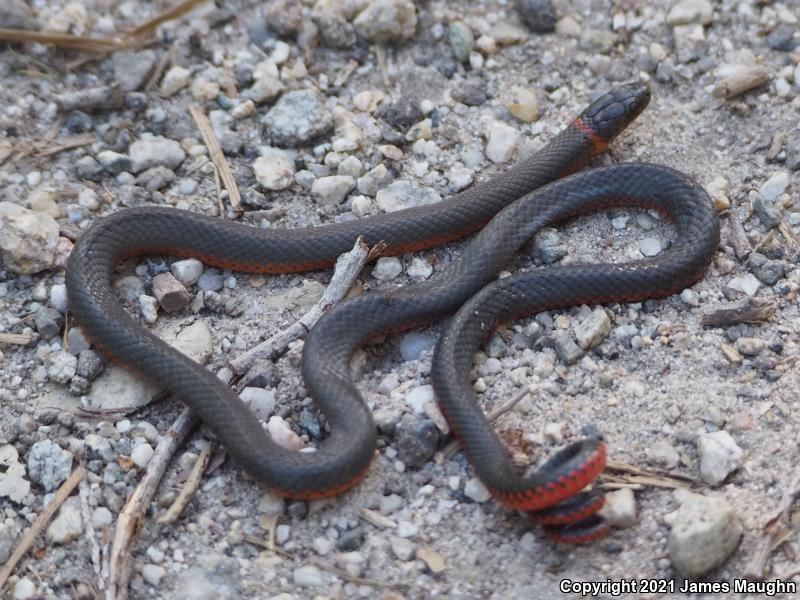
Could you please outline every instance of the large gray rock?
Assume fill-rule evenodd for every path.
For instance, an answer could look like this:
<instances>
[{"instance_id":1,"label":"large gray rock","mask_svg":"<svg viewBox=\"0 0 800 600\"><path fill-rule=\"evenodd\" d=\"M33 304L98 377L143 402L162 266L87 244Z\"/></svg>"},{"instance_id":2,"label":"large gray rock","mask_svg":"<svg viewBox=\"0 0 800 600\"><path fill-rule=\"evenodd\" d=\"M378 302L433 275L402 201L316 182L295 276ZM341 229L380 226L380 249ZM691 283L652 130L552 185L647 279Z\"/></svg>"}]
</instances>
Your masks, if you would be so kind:
<instances>
[{"instance_id":1,"label":"large gray rock","mask_svg":"<svg viewBox=\"0 0 800 600\"><path fill-rule=\"evenodd\" d=\"M683 576L693 578L700 577L723 564L738 546L743 533L742 523L727 500L721 497L709 497L683 492L683 501L674 518L668 542L670 557L675 567Z\"/></svg>"},{"instance_id":2,"label":"large gray rock","mask_svg":"<svg viewBox=\"0 0 800 600\"><path fill-rule=\"evenodd\" d=\"M41 485L47 492L55 489L69 476L72 466L73 454L50 440L43 440L32 445L28 454L27 466L30 478Z\"/></svg>"},{"instance_id":3,"label":"large gray rock","mask_svg":"<svg viewBox=\"0 0 800 600\"><path fill-rule=\"evenodd\" d=\"M53 217L44 212L35 212L10 202L0 202L0 260L10 271L21 274L34 274L52 267L54 263L59 234L59 227Z\"/></svg>"}]
</instances>

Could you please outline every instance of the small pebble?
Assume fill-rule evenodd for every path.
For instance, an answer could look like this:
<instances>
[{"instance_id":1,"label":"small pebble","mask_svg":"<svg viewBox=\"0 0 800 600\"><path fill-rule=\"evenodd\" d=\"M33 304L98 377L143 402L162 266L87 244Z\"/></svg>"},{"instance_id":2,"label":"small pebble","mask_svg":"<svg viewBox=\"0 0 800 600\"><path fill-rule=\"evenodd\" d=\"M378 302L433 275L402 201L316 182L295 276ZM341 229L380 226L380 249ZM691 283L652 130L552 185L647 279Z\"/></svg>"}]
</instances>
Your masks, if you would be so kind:
<instances>
[{"instance_id":1,"label":"small pebble","mask_svg":"<svg viewBox=\"0 0 800 600\"><path fill-rule=\"evenodd\" d=\"M295 172L294 163L286 153L278 149L272 148L261 148L262 155L255 160L253 164L253 170L257 181L263 189L271 191L279 191L287 188L294 182Z\"/></svg>"},{"instance_id":2,"label":"small pebble","mask_svg":"<svg viewBox=\"0 0 800 600\"><path fill-rule=\"evenodd\" d=\"M356 186L356 181L352 176L346 175L336 175L317 178L312 185L311 191L317 198L320 203L328 205L336 205L341 203L345 198Z\"/></svg>"},{"instance_id":3,"label":"small pebble","mask_svg":"<svg viewBox=\"0 0 800 600\"><path fill-rule=\"evenodd\" d=\"M131 452L130 459L140 468L145 468L152 457L154 453L154 448L147 443L141 443L134 448Z\"/></svg>"},{"instance_id":4,"label":"small pebble","mask_svg":"<svg viewBox=\"0 0 800 600\"><path fill-rule=\"evenodd\" d=\"M478 479L473 477L467 481L464 487L464 494L473 501L479 503L484 503L491 499L491 494L484 484Z\"/></svg>"},{"instance_id":5,"label":"small pebble","mask_svg":"<svg viewBox=\"0 0 800 600\"><path fill-rule=\"evenodd\" d=\"M156 298L142 293L139 297L140 308L142 315L147 323L152 324L156 322L158 318L158 302Z\"/></svg>"},{"instance_id":6,"label":"small pebble","mask_svg":"<svg viewBox=\"0 0 800 600\"><path fill-rule=\"evenodd\" d=\"M575 336L579 346L584 350L595 347L602 342L609 333L611 329L611 321L606 311L602 308L595 308L590 315L575 325L574 330Z\"/></svg>"},{"instance_id":7,"label":"small pebble","mask_svg":"<svg viewBox=\"0 0 800 600\"><path fill-rule=\"evenodd\" d=\"M46 536L49 541L54 544L67 544L79 538L83 531L83 525L80 507L80 499L76 496L72 496L65 501L60 507L56 516L48 526L46 532Z\"/></svg>"},{"instance_id":8,"label":"small pebble","mask_svg":"<svg viewBox=\"0 0 800 600\"><path fill-rule=\"evenodd\" d=\"M161 83L161 91L164 96L168 97L173 95L190 84L191 76L191 72L187 69L178 65L173 66L165 73Z\"/></svg>"},{"instance_id":9,"label":"small pebble","mask_svg":"<svg viewBox=\"0 0 800 600\"><path fill-rule=\"evenodd\" d=\"M494 121L490 126L487 132L486 156L493 162L501 164L510 161L516 151L519 141L519 134L516 129L499 121Z\"/></svg>"},{"instance_id":10,"label":"small pebble","mask_svg":"<svg viewBox=\"0 0 800 600\"><path fill-rule=\"evenodd\" d=\"M305 442L294 432L286 421L279 416L272 416L267 423L267 429L274 441L281 446L290 450L299 450L305 447Z\"/></svg>"},{"instance_id":11,"label":"small pebble","mask_svg":"<svg viewBox=\"0 0 800 600\"><path fill-rule=\"evenodd\" d=\"M407 465L414 468L422 467L433 455L439 442L439 432L435 424L424 416L415 414L405 414L401 419L396 428L394 441L392 445L395 449L400 460Z\"/></svg>"},{"instance_id":12,"label":"small pebble","mask_svg":"<svg viewBox=\"0 0 800 600\"><path fill-rule=\"evenodd\" d=\"M759 195L765 202L775 202L786 190L789 184L789 174L785 171L780 171L770 176L759 188Z\"/></svg>"},{"instance_id":13,"label":"small pebble","mask_svg":"<svg viewBox=\"0 0 800 600\"><path fill-rule=\"evenodd\" d=\"M461 62L467 62L475 44L475 39L472 30L462 21L455 21L450 24L448 36L451 48L456 59Z\"/></svg>"},{"instance_id":14,"label":"small pebble","mask_svg":"<svg viewBox=\"0 0 800 600\"><path fill-rule=\"evenodd\" d=\"M411 332L401 337L400 348L400 353L404 361L417 360L424 351L432 349L435 344L435 340L429 336L418 332Z\"/></svg>"},{"instance_id":15,"label":"small pebble","mask_svg":"<svg viewBox=\"0 0 800 600\"><path fill-rule=\"evenodd\" d=\"M162 308L168 312L175 312L180 310L188 304L189 300L189 295L183 284L179 281L169 272L164 272L155 276L152 281L153 295L157 300Z\"/></svg>"},{"instance_id":16,"label":"small pebble","mask_svg":"<svg viewBox=\"0 0 800 600\"><path fill-rule=\"evenodd\" d=\"M558 330L553 333L554 348L559 359L566 364L573 364L584 354L583 350L573 341L568 332L562 330Z\"/></svg>"},{"instance_id":17,"label":"small pebble","mask_svg":"<svg viewBox=\"0 0 800 600\"><path fill-rule=\"evenodd\" d=\"M151 564L145 564L142 568L142 577L145 581L145 582L154 587L157 587L166 573L165 568L159 565Z\"/></svg>"},{"instance_id":18,"label":"small pebble","mask_svg":"<svg viewBox=\"0 0 800 600\"><path fill-rule=\"evenodd\" d=\"M700 459L700 472L703 480L712 485L720 485L730 474L741 466L743 457L743 452L727 431L721 430L702 435L698 441L698 452Z\"/></svg>"},{"instance_id":19,"label":"small pebble","mask_svg":"<svg viewBox=\"0 0 800 600\"><path fill-rule=\"evenodd\" d=\"M105 527L111 525L113 521L113 515L109 509L101 506L94 509L91 518L93 527L97 530L101 530Z\"/></svg>"},{"instance_id":20,"label":"small pebble","mask_svg":"<svg viewBox=\"0 0 800 600\"><path fill-rule=\"evenodd\" d=\"M20 578L14 586L13 596L14 600L29 600L35 597L36 591L36 586L29 578Z\"/></svg>"},{"instance_id":21,"label":"small pebble","mask_svg":"<svg viewBox=\"0 0 800 600\"><path fill-rule=\"evenodd\" d=\"M555 31L557 19L555 7L552 0L516 0L515 5L521 19L533 32L540 33L548 33Z\"/></svg>"},{"instance_id":22,"label":"small pebble","mask_svg":"<svg viewBox=\"0 0 800 600\"><path fill-rule=\"evenodd\" d=\"M648 462L654 465L668 469L674 469L680 462L680 455L673 445L663 440L660 440L653 443L646 451L646 457Z\"/></svg>"},{"instance_id":23,"label":"small pebble","mask_svg":"<svg viewBox=\"0 0 800 600\"><path fill-rule=\"evenodd\" d=\"M187 287L194 285L199 279L203 272L204 266L202 262L192 257L187 259L179 260L172 263L170 267L171 272L180 283Z\"/></svg>"},{"instance_id":24,"label":"small pebble","mask_svg":"<svg viewBox=\"0 0 800 600\"><path fill-rule=\"evenodd\" d=\"M292 575L294 585L301 587L318 587L324 585L324 580L323 575L319 568L313 565L304 565L293 570Z\"/></svg>"},{"instance_id":25,"label":"small pebble","mask_svg":"<svg viewBox=\"0 0 800 600\"><path fill-rule=\"evenodd\" d=\"M661 252L662 248L661 242L656 238L649 237L642 240L639 244L639 249L642 254L647 257L653 257L657 255Z\"/></svg>"},{"instance_id":26,"label":"small pebble","mask_svg":"<svg viewBox=\"0 0 800 600\"><path fill-rule=\"evenodd\" d=\"M631 527L636 524L637 516L635 497L633 491L629 488L624 488L604 494L606 501L601 513L608 521L610 525L621 528Z\"/></svg>"},{"instance_id":27,"label":"small pebble","mask_svg":"<svg viewBox=\"0 0 800 600\"><path fill-rule=\"evenodd\" d=\"M242 400L254 413L259 420L266 421L271 416L274 411L276 403L276 394L274 389L269 390L257 387L245 387L239 394Z\"/></svg>"},{"instance_id":28,"label":"small pebble","mask_svg":"<svg viewBox=\"0 0 800 600\"><path fill-rule=\"evenodd\" d=\"M672 6L666 17L666 24L671 26L692 24L709 25L712 21L713 9L710 3L706 0L681 0Z\"/></svg>"},{"instance_id":29,"label":"small pebble","mask_svg":"<svg viewBox=\"0 0 800 600\"><path fill-rule=\"evenodd\" d=\"M372 275L377 279L384 281L389 281L394 279L402 273L402 264L397 257L381 257L376 262L375 266L372 271Z\"/></svg>"},{"instance_id":30,"label":"small pebble","mask_svg":"<svg viewBox=\"0 0 800 600\"><path fill-rule=\"evenodd\" d=\"M540 106L535 92L531 88L516 87L512 89L511 98L506 106L513 116L524 123L530 123L537 120L540 115Z\"/></svg>"}]
</instances>

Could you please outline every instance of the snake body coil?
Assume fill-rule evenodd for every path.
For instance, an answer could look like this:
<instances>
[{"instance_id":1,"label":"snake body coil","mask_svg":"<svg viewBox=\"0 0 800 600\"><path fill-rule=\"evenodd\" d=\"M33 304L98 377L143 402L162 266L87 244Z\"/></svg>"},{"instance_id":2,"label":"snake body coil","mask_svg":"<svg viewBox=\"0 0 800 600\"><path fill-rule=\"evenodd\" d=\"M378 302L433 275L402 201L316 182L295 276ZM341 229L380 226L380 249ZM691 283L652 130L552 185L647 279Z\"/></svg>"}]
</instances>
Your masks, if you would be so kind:
<instances>
[{"instance_id":1,"label":"snake body coil","mask_svg":"<svg viewBox=\"0 0 800 600\"><path fill-rule=\"evenodd\" d=\"M450 315L497 276L521 245L541 226L582 212L617 203L656 205L676 218L680 239L668 253L623 268L613 265L548 269L544 275L516 278L513 289L500 282L491 285L503 299L468 309L482 311L478 320L461 310L449 327L435 356L434 383L444 412L464 444L476 470L500 500L537 513L552 524L587 516L600 501L581 497L576 507L549 509L589 483L604 463L604 447L598 439L582 442L565 450L538 475L523 477L514 470L472 396L468 382L469 362L482 337L500 322L521 313L577 303L640 298L680 290L700 276L716 245L716 218L701 190L675 171L649 165L621 165L577 174L532 192L583 167L613 139L647 105L650 90L642 84L630 84L616 88L594 102L542 150L502 174L439 203L327 226L287 230L262 230L174 209L146 207L123 210L99 220L80 238L69 259L66 278L71 312L90 338L107 354L139 371L187 403L225 445L238 462L269 487L288 497L309 499L335 495L351 486L367 471L377 439L371 415L350 378L349 361L352 352L370 337ZM453 264L430 280L414 286L375 292L346 302L319 321L307 338L303 358L303 374L309 391L327 418L331 432L314 453L295 453L276 444L232 391L215 376L137 324L120 306L110 285L115 264L126 257L152 252L196 257L211 265L249 272L295 272L328 267L362 235L367 243L386 242L388 254L400 254L441 244L475 232L491 220ZM589 537L584 524L561 539L576 541Z\"/></svg>"}]
</instances>

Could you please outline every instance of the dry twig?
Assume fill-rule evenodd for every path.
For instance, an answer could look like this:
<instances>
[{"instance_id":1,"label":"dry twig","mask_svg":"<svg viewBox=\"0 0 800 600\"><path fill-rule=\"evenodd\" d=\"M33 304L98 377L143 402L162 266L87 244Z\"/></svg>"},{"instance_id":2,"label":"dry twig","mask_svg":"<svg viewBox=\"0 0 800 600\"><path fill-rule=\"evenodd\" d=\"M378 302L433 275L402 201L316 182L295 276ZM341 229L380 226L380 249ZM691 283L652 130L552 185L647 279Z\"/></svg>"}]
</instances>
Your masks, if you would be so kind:
<instances>
[{"instance_id":1,"label":"dry twig","mask_svg":"<svg viewBox=\"0 0 800 600\"><path fill-rule=\"evenodd\" d=\"M211 454L212 444L207 442L203 447L194 464L190 474L175 500L165 513L157 519L157 523L172 523L177 520L198 487Z\"/></svg>"},{"instance_id":2,"label":"dry twig","mask_svg":"<svg viewBox=\"0 0 800 600\"><path fill-rule=\"evenodd\" d=\"M0 333L0 344L25 345L29 344L32 340L32 336L28 334L10 333Z\"/></svg>"},{"instance_id":3,"label":"dry twig","mask_svg":"<svg viewBox=\"0 0 800 600\"><path fill-rule=\"evenodd\" d=\"M646 469L633 465L612 460L608 460L606 464L606 470L600 477L603 487L617 489L621 487L632 487L639 488L643 486L660 487L673 489L680 488L688 488L694 485L703 485L700 481L690 476L658 469Z\"/></svg>"},{"instance_id":4,"label":"dry twig","mask_svg":"<svg viewBox=\"0 0 800 600\"><path fill-rule=\"evenodd\" d=\"M714 306L704 310L701 322L703 326L726 326L739 323L757 323L769 320L777 308L774 302L768 299L749 297L742 300Z\"/></svg>"},{"instance_id":5,"label":"dry twig","mask_svg":"<svg viewBox=\"0 0 800 600\"><path fill-rule=\"evenodd\" d=\"M185 408L170 428L161 438L152 457L148 463L144 475L120 514L117 520L109 561L109 574L106 592L106 600L124 599L127 595L127 588L131 572L131 555L130 550L145 518L145 512L151 501L174 453L197 423L198 419L192 415L189 409Z\"/></svg>"},{"instance_id":6,"label":"dry twig","mask_svg":"<svg viewBox=\"0 0 800 600\"><path fill-rule=\"evenodd\" d=\"M237 212L241 211L241 198L239 190L230 168L226 160L210 122L205 114L199 106L192 104L189 108L191 114L195 121L209 151L209 157L216 167L224 185L228 193L232 209Z\"/></svg>"},{"instance_id":7,"label":"dry twig","mask_svg":"<svg viewBox=\"0 0 800 600\"><path fill-rule=\"evenodd\" d=\"M91 37L52 32L42 32L29 30L0 28L0 40L15 43L29 43L29 42L53 45L60 48L85 52L93 54L104 54L129 47L130 43L117 38Z\"/></svg>"},{"instance_id":8,"label":"dry twig","mask_svg":"<svg viewBox=\"0 0 800 600\"><path fill-rule=\"evenodd\" d=\"M210 0L183 0L182 2L152 18L125 34L127 38L146 38L152 35L160 25L168 21L177 19L185 15L193 10L198 6Z\"/></svg>"},{"instance_id":9,"label":"dry twig","mask_svg":"<svg viewBox=\"0 0 800 600\"><path fill-rule=\"evenodd\" d=\"M487 417L490 422L494 422L501 416L511 411L517 404L531 393L530 387L524 387L507 401L489 413ZM447 460L454 456L459 449L459 445L457 440L452 440L448 445L443 448L440 454L443 459Z\"/></svg>"},{"instance_id":10,"label":"dry twig","mask_svg":"<svg viewBox=\"0 0 800 600\"><path fill-rule=\"evenodd\" d=\"M14 551L0 570L0 589L1 591L19 561L27 552L35 540L48 523L54 514L84 477L86 472L82 466L78 466L58 489L52 499L44 508L34 521L28 531L23 535Z\"/></svg>"},{"instance_id":11,"label":"dry twig","mask_svg":"<svg viewBox=\"0 0 800 600\"><path fill-rule=\"evenodd\" d=\"M278 332L260 344L231 361L229 365L235 374L241 375L247 372L260 360L273 360L283 352L291 342L304 337L320 317L332 309L347 293L359 275L364 265L382 252L385 246L380 243L370 250L359 237L351 251L339 257L333 276L321 299L304 315L292 325Z\"/></svg>"}]
</instances>

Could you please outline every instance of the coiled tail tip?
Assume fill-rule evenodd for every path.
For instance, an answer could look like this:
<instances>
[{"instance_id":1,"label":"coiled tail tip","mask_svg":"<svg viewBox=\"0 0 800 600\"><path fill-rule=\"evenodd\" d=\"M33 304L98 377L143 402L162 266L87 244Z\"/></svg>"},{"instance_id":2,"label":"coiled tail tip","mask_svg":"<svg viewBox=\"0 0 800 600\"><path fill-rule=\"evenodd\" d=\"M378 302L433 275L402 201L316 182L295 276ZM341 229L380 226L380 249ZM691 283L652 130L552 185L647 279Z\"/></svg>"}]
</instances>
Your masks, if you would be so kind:
<instances>
[{"instance_id":1,"label":"coiled tail tip","mask_svg":"<svg viewBox=\"0 0 800 600\"><path fill-rule=\"evenodd\" d=\"M606 460L606 445L600 437L591 437L569 445L555 454L541 468L526 478L533 484L525 490L491 490L496 499L510 507L528 512L534 521L542 525L547 536L558 542L576 544L588 543L600 538L608 532L608 524L598 513L605 503L605 496L597 489L586 491L604 469Z\"/></svg>"}]
</instances>

